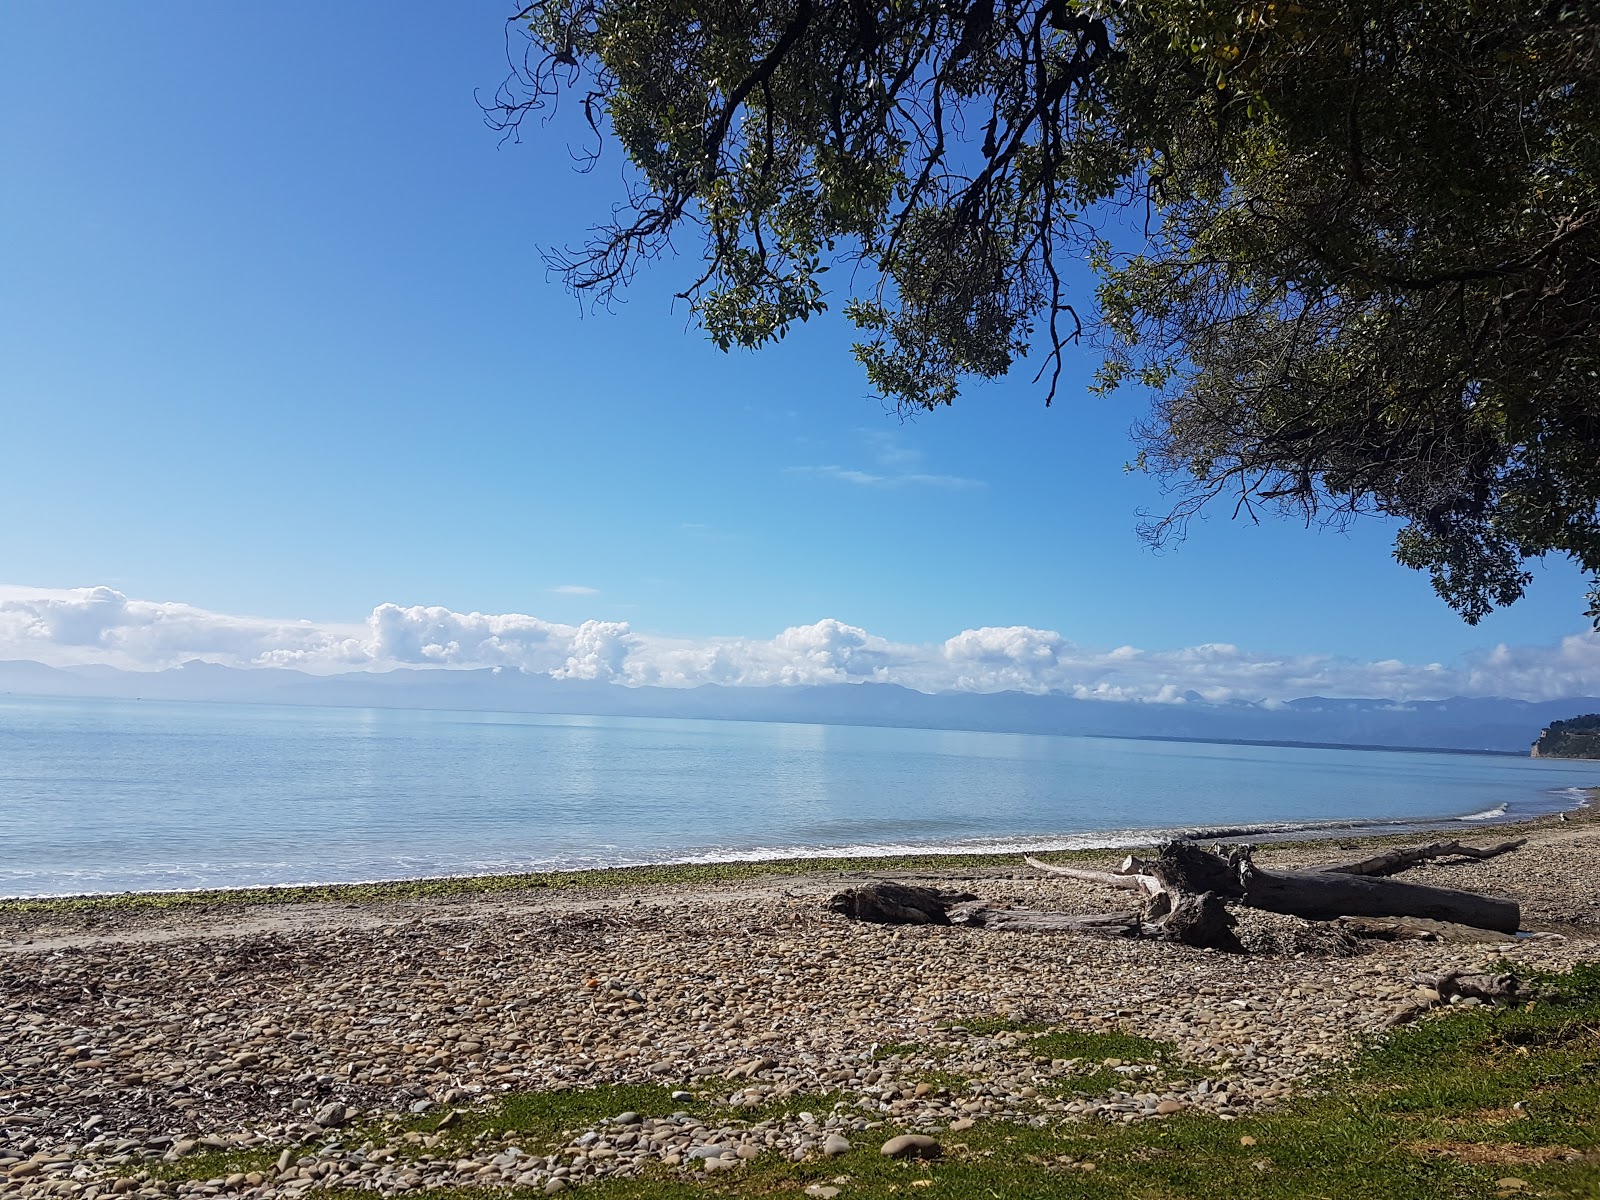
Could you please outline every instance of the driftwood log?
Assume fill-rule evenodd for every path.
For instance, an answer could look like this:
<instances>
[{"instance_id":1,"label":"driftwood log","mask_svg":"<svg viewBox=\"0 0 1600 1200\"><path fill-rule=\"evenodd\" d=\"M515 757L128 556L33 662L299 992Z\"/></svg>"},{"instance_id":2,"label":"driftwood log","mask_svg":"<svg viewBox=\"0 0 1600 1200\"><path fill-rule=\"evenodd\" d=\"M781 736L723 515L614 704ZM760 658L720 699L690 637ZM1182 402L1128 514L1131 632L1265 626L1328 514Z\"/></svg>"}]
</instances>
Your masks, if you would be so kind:
<instances>
[{"instance_id":1,"label":"driftwood log","mask_svg":"<svg viewBox=\"0 0 1600 1200\"><path fill-rule=\"evenodd\" d=\"M1517 902L1467 891L1410 883L1389 877L1413 866L1443 858L1486 859L1518 849L1527 839L1479 849L1453 841L1394 851L1355 862L1295 870L1264 870L1254 864L1252 845L1238 845L1210 852L1189 841L1168 842L1150 859L1130 857L1115 871L1098 871L1058 865L1025 856L1026 863L1047 873L1136 893L1144 899L1141 909L1107 914L1044 912L982 900L970 895L886 882L850 890L833 897L828 907L857 920L920 924L960 924L994 930L1079 932L1173 941L1192 946L1233 951L1241 949L1229 903L1321 921L1348 919L1347 929L1377 937L1416 936L1404 919L1511 935L1521 926Z\"/></svg>"},{"instance_id":2,"label":"driftwood log","mask_svg":"<svg viewBox=\"0 0 1600 1200\"><path fill-rule=\"evenodd\" d=\"M1371 873L1347 870L1366 866L1378 860L1306 870L1264 870L1253 865L1250 846L1233 847L1227 857L1207 852L1192 843L1174 842L1163 847L1160 856L1146 866L1170 896L1212 891L1255 908L1317 920L1332 920L1344 916L1425 918L1511 934L1520 927L1520 909L1515 901L1391 879L1388 874L1435 856L1424 853L1437 847L1424 847L1412 861Z\"/></svg>"},{"instance_id":3,"label":"driftwood log","mask_svg":"<svg viewBox=\"0 0 1600 1200\"><path fill-rule=\"evenodd\" d=\"M877 923L951 925L950 911L955 905L978 900L976 896L964 893L949 892L885 881L865 888L848 890L833 897L828 906L830 910L854 919Z\"/></svg>"},{"instance_id":4,"label":"driftwood log","mask_svg":"<svg viewBox=\"0 0 1600 1200\"><path fill-rule=\"evenodd\" d=\"M1485 848L1474 848L1453 840L1410 849L1399 849L1356 862L1327 867L1323 870L1366 876L1389 876L1426 861L1449 857L1458 857L1480 860L1492 858L1518 849L1528 841L1527 837Z\"/></svg>"}]
</instances>

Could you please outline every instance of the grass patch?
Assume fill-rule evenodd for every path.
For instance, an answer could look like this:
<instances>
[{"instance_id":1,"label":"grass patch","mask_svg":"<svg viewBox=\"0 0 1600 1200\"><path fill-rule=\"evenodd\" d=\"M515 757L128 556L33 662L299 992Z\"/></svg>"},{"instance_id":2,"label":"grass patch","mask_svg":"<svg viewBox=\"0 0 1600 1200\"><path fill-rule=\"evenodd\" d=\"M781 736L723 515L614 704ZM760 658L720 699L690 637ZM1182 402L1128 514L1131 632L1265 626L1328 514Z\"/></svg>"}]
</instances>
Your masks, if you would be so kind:
<instances>
[{"instance_id":1,"label":"grass patch","mask_svg":"<svg viewBox=\"0 0 1600 1200\"><path fill-rule=\"evenodd\" d=\"M1169 1043L1141 1037L1118 1031L1083 1031L1055 1030L1029 1039L1025 1044L1027 1051L1037 1058L1062 1059L1080 1059L1103 1062L1107 1059L1119 1059L1124 1063L1170 1062L1176 1058L1176 1048Z\"/></svg>"},{"instance_id":2,"label":"grass patch","mask_svg":"<svg viewBox=\"0 0 1600 1200\"><path fill-rule=\"evenodd\" d=\"M974 1076L947 1071L937 1070L924 1075L918 1082L926 1082L935 1094L943 1092L955 1097L970 1093L977 1080Z\"/></svg>"},{"instance_id":3,"label":"grass patch","mask_svg":"<svg viewBox=\"0 0 1600 1200\"><path fill-rule=\"evenodd\" d=\"M1149 1082L1150 1076L1128 1077L1109 1068L1101 1067L1076 1072L1068 1078L1047 1088L1048 1092L1058 1098L1069 1097L1102 1096L1114 1090L1144 1090L1140 1081Z\"/></svg>"},{"instance_id":4,"label":"grass patch","mask_svg":"<svg viewBox=\"0 0 1600 1200\"><path fill-rule=\"evenodd\" d=\"M847 1094L840 1092L802 1093L769 1100L756 1109L715 1109L712 1114L717 1120L747 1124L795 1116L802 1112L811 1112L820 1120L825 1120L839 1104L848 1102Z\"/></svg>"},{"instance_id":5,"label":"grass patch","mask_svg":"<svg viewBox=\"0 0 1600 1200\"><path fill-rule=\"evenodd\" d=\"M878 1046L872 1056L874 1063L883 1062L891 1058L910 1059L914 1058L941 1061L951 1056L955 1048L947 1045L928 1045L916 1043L895 1043Z\"/></svg>"},{"instance_id":6,"label":"grass patch","mask_svg":"<svg viewBox=\"0 0 1600 1200\"><path fill-rule=\"evenodd\" d=\"M695 1116L705 1117L705 1104L695 1101L672 1100L670 1088L653 1085L613 1085L589 1089L555 1092L513 1094L505 1097L485 1113L464 1113L460 1128L463 1134L496 1129L503 1136L524 1137L537 1144L554 1146L564 1134L573 1133L597 1122L631 1110L649 1116L662 1116L679 1111L694 1111Z\"/></svg>"},{"instance_id":7,"label":"grass patch","mask_svg":"<svg viewBox=\"0 0 1600 1200\"><path fill-rule=\"evenodd\" d=\"M125 1173L146 1172L151 1179L169 1181L206 1180L253 1172L270 1173L285 1146L262 1146L248 1149L209 1151L193 1153L171 1161L159 1158L126 1164Z\"/></svg>"},{"instance_id":8,"label":"grass patch","mask_svg":"<svg viewBox=\"0 0 1600 1200\"><path fill-rule=\"evenodd\" d=\"M757 1107L727 1105L698 1093L689 1099L672 1099L672 1088L653 1085L606 1085L592 1088L543 1092L515 1093L499 1097L483 1108L437 1111L352 1138L347 1135L346 1144L364 1139L392 1145L401 1157L456 1155L483 1143L514 1144L529 1152L546 1153L558 1149L579 1132L631 1111L648 1120L683 1112L711 1126L746 1125L793 1116L808 1110L823 1120L845 1097L843 1093L800 1093L768 1099ZM439 1139L432 1146L404 1141L408 1132ZM445 1129L439 1126L449 1116Z\"/></svg>"},{"instance_id":9,"label":"grass patch","mask_svg":"<svg viewBox=\"0 0 1600 1200\"><path fill-rule=\"evenodd\" d=\"M1124 1063L1171 1062L1177 1053L1171 1043L1141 1037L1117 1030L1105 1031L1069 1030L997 1016L971 1019L949 1028L962 1029L971 1034L990 1037L1008 1034L1022 1035L1013 1044L1036 1059L1080 1059L1103 1062L1107 1059L1119 1059Z\"/></svg>"},{"instance_id":10,"label":"grass patch","mask_svg":"<svg viewBox=\"0 0 1600 1200\"><path fill-rule=\"evenodd\" d=\"M965 1032L975 1036L992 1037L1009 1033L1020 1033L1039 1030L1047 1027L1034 1023L1026 1022L1003 1016L972 1017L943 1027L953 1032Z\"/></svg>"},{"instance_id":11,"label":"grass patch","mask_svg":"<svg viewBox=\"0 0 1600 1200\"><path fill-rule=\"evenodd\" d=\"M435 1147L400 1144L399 1149L408 1156L427 1152L437 1156L460 1151L484 1139L515 1143L530 1151L550 1152L563 1144L564 1139L603 1120L631 1111L647 1117L660 1117L682 1111L709 1122L715 1110L702 1099L672 1100L672 1088L655 1085L607 1085L594 1088L507 1094L482 1108L436 1111L406 1120L389 1135L393 1139L409 1132L440 1137Z\"/></svg>"},{"instance_id":12,"label":"grass patch","mask_svg":"<svg viewBox=\"0 0 1600 1200\"><path fill-rule=\"evenodd\" d=\"M890 1126L848 1135L855 1148L838 1159L795 1164L773 1154L703 1180L653 1170L647 1178L586 1185L579 1194L599 1200L701 1200L713 1197L796 1196L807 1186L847 1177L841 1193L853 1200L906 1200L921 1196L968 1200L1206 1200L1220 1195L1255 1200L1474 1200L1508 1194L1599 1197L1600 1193L1600 963L1550 981L1556 997L1528 1008L1452 1010L1386 1037L1328 1080L1328 1088L1267 1113L1226 1123L1201 1112L1126 1127L1091 1121L1037 1129L995 1121L940 1136L947 1154L932 1163L890 1161L877 1154L880 1142L899 1130ZM650 1103L663 1089L609 1089L509 1098L472 1121L554 1132L630 1108L651 1115L695 1107L684 1102ZM1093 1055L1140 1058L1130 1044L1093 1038ZM429 1193L442 1200L486 1195L467 1191ZM819 1116L828 1110L822 1099L806 1099ZM1521 1188L1500 1188L1506 1178L1524 1181Z\"/></svg>"},{"instance_id":13,"label":"grass patch","mask_svg":"<svg viewBox=\"0 0 1600 1200\"><path fill-rule=\"evenodd\" d=\"M1037 1060L1076 1060L1077 1068L1071 1077L1042 1089L1053 1096L1102 1095L1112 1090L1140 1090L1148 1087L1178 1064L1176 1048L1169 1043L1117 1031L1068 1030L999 1016L975 1018L951 1027L979 1036L1009 1038L1013 1048ZM1157 1073L1132 1076L1118 1072L1106 1060L1113 1060L1116 1065L1156 1065Z\"/></svg>"}]
</instances>

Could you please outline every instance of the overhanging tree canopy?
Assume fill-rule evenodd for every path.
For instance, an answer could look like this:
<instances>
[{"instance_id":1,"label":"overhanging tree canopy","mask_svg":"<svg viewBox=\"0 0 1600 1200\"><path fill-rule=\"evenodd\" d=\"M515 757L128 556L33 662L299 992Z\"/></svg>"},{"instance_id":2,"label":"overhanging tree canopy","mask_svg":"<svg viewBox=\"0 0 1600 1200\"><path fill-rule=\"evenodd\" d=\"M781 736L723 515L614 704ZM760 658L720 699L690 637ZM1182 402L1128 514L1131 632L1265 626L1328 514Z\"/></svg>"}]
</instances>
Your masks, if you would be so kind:
<instances>
[{"instance_id":1,"label":"overhanging tree canopy","mask_svg":"<svg viewBox=\"0 0 1600 1200\"><path fill-rule=\"evenodd\" d=\"M617 140L636 169L631 194L585 245L555 258L572 288L604 299L687 229L704 238L704 271L682 292L717 345L760 347L826 307L823 273L839 262L851 267L847 315L864 333L855 350L876 389L906 407L950 404L965 376L998 377L1032 348L1042 353L1047 401L1056 391L1064 348L1088 329L1103 352L1101 387L1137 380L1155 394L1139 460L1176 489L1174 510L1145 529L1161 541L1212 499L1331 522L1374 511L1401 519L1396 557L1431 574L1438 593L1470 622L1522 595L1528 557L1560 551L1600 580L1600 15L1582 3L1210 3L1205 0L1135 0L1095 7L1062 0L540 0L514 17L518 66L487 112L507 132L564 94L580 104L597 141ZM1065 263L1088 256L1101 272L1094 304L1068 294Z\"/></svg>"}]
</instances>

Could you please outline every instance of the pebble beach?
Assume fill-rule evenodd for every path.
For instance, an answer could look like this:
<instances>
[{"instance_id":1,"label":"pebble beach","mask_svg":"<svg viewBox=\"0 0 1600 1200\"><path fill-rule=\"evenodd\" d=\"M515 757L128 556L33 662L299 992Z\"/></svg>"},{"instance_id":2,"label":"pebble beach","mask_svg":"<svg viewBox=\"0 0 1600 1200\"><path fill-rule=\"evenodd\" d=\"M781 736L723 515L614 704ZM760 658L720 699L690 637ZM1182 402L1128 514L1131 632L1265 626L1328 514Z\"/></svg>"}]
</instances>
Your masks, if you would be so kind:
<instances>
[{"instance_id":1,"label":"pebble beach","mask_svg":"<svg viewBox=\"0 0 1600 1200\"><path fill-rule=\"evenodd\" d=\"M653 1172L735 1172L762 1155L813 1160L910 1132L957 1152L961 1134L981 1122L1155 1121L1198 1108L1224 1122L1295 1094L1384 1024L1442 972L1511 961L1537 971L1600 958L1600 826L1588 810L1516 829L1472 830L1479 845L1515 833L1529 844L1497 859L1418 867L1405 878L1517 898L1530 937L1361 943L1355 953L1313 923L1240 910L1245 956L1095 936L856 924L826 910L831 894L871 878L896 878L1054 910L1089 912L1122 908L1125 898L1088 882L1042 877L1026 867L782 873L725 883L600 885L419 899L114 909L0 905L0 1191L20 1197L294 1196L341 1187L394 1195L450 1186L516 1187L553 1195L597 1179ZM451 1123L507 1094L647 1083L672 1089L681 1109L616 1112L566 1131L555 1149L485 1135L464 1148L446 1136ZM1165 1053L1086 1060L1030 1053L1027 1028L1120 1033L1166 1045ZM169 1179L153 1167L212 1152L278 1148L271 1161L206 1179ZM1369 842L1261 847L1256 860L1265 867L1357 859ZM1117 861L1111 853L1075 861L1102 868Z\"/></svg>"}]
</instances>

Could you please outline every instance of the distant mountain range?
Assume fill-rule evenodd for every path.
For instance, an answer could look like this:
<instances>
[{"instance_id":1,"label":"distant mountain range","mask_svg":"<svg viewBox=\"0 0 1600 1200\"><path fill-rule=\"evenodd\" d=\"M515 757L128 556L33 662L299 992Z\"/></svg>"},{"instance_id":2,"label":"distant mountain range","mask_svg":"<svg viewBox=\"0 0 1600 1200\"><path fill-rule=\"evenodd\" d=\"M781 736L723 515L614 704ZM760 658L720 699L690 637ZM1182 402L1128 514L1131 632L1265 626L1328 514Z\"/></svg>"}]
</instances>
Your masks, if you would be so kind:
<instances>
[{"instance_id":1,"label":"distant mountain range","mask_svg":"<svg viewBox=\"0 0 1600 1200\"><path fill-rule=\"evenodd\" d=\"M507 668L473 670L413 669L320 676L287 669L241 669L194 661L161 672L130 672L104 666L57 668L30 661L0 661L0 694L618 716L667 717L1124 737L1527 753L1543 727L1577 714L1600 711L1600 698L1582 697L1545 702L1490 698L1407 701L1309 697L1281 703L1209 703L1193 692L1180 704L1083 700L1059 694L997 693L926 694L896 685L872 683L781 687L628 687L595 681L561 680Z\"/></svg>"}]
</instances>

